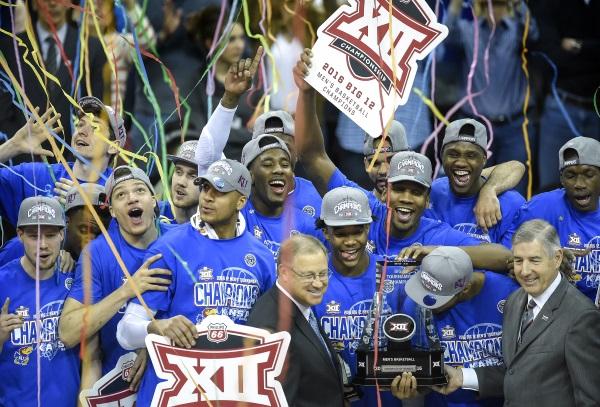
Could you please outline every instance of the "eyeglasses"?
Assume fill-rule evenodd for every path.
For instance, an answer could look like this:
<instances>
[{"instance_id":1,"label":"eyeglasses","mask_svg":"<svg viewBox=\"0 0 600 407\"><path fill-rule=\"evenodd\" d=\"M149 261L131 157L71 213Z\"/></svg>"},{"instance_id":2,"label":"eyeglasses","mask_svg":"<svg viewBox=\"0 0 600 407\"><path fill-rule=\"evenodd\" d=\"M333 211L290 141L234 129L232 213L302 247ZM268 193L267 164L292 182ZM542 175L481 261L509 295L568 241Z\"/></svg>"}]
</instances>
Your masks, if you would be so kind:
<instances>
[{"instance_id":1,"label":"eyeglasses","mask_svg":"<svg viewBox=\"0 0 600 407\"><path fill-rule=\"evenodd\" d=\"M329 276L329 272L326 270L327 271L322 271L318 273L300 273L296 271L291 267L287 266L298 278L301 282L306 283L312 283L314 280L327 281Z\"/></svg>"}]
</instances>

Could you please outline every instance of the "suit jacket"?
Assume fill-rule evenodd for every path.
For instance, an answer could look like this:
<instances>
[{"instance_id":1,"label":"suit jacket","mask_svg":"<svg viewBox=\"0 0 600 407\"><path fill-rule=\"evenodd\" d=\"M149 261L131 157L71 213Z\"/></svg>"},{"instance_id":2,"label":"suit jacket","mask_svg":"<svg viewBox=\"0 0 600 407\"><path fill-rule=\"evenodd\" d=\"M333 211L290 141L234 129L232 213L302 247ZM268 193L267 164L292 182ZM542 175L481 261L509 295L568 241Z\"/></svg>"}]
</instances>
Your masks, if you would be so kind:
<instances>
[{"instance_id":1,"label":"suit jacket","mask_svg":"<svg viewBox=\"0 0 600 407\"><path fill-rule=\"evenodd\" d=\"M40 106L40 115L46 109L49 100L61 115L61 119L64 129L65 141L70 144L71 136L70 111L71 105L60 89L48 80L46 86L49 95L47 96L31 68L23 60L24 49L19 46L19 60L22 68L24 88L26 94L34 106ZM77 29L68 24L63 46L67 59L66 64L61 55L59 66L56 75L61 84L62 89L77 100L79 96L89 95L86 88L86 76L85 63L79 68L79 72L83 71L79 89L79 95L74 95L73 88L78 78L71 79L68 64L73 70L77 56L78 34ZM92 95L102 99L103 93L103 82L102 71L106 62L106 59L99 40L90 36L87 47L89 56L90 78ZM0 130L11 136L26 123L21 110L12 104L3 105L0 111ZM19 81L19 73L13 45L13 39L7 36L2 36L0 43L0 49L3 53L12 72ZM33 48L26 34L22 33L17 36L28 46L27 60L39 71L40 69L31 54ZM37 37L37 30L33 27L40 52L41 46ZM46 78L41 75L42 81ZM56 51L60 54L60 49Z\"/></svg>"},{"instance_id":2,"label":"suit jacket","mask_svg":"<svg viewBox=\"0 0 600 407\"><path fill-rule=\"evenodd\" d=\"M581 293L562 276L561 282L524 334L521 344L517 344L520 322L527 300L527 293L521 288L510 296L505 306L503 326L503 344L504 366L475 368L479 382L479 392L481 397L504 395L506 406L600 406L600 311L594 307L591 301Z\"/></svg>"},{"instance_id":3,"label":"suit jacket","mask_svg":"<svg viewBox=\"0 0 600 407\"><path fill-rule=\"evenodd\" d=\"M286 331L290 333L291 340L284 368L278 379L281 383L288 402L290 406L306 407L343 406L343 388L339 364L334 350L325 334L321 331L330 352L334 356L333 360L323 347L308 322L294 303L274 285L273 287L257 300L249 316L248 325L266 329L273 332Z\"/></svg>"}]
</instances>

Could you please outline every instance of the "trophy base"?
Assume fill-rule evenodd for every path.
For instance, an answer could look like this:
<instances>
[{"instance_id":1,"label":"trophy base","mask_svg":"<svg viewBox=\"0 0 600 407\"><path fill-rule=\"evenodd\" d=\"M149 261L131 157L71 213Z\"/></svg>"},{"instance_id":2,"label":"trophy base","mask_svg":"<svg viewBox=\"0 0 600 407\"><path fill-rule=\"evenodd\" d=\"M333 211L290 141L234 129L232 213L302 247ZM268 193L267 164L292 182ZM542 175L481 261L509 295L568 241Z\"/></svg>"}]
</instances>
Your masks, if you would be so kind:
<instances>
[{"instance_id":1,"label":"trophy base","mask_svg":"<svg viewBox=\"0 0 600 407\"><path fill-rule=\"evenodd\" d=\"M359 385L366 386L374 386L376 385L385 387L390 386L395 377L405 372L410 372L417 378L417 387L422 386L443 385L448 382L444 373L443 350L418 350L413 348L409 350L379 350L376 365L376 369L374 369L375 359L375 351L363 351L357 350L356 354L357 358L357 372L352 383Z\"/></svg>"}]
</instances>

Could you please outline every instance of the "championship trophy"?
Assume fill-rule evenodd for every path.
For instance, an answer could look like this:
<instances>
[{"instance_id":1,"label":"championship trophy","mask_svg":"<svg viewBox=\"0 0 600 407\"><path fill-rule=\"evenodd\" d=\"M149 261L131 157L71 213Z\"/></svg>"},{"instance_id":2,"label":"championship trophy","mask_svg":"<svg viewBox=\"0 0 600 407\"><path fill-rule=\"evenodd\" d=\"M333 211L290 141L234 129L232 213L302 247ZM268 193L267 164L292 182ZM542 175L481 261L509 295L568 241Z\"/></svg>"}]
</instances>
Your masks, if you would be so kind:
<instances>
[{"instance_id":1,"label":"championship trophy","mask_svg":"<svg viewBox=\"0 0 600 407\"><path fill-rule=\"evenodd\" d=\"M447 381L444 372L444 353L432 321L431 310L419 307L416 320L405 314L393 314L382 320L381 315L384 278L382 278L384 265L388 267L407 266L416 266L420 264L410 258L400 260L383 260L377 261L376 273L376 288L371 305L356 352L357 360L357 368L354 383L365 386L390 386L395 377L405 372L411 372L416 378L418 386L444 385ZM374 337L384 334L383 340L374 341Z\"/></svg>"}]
</instances>

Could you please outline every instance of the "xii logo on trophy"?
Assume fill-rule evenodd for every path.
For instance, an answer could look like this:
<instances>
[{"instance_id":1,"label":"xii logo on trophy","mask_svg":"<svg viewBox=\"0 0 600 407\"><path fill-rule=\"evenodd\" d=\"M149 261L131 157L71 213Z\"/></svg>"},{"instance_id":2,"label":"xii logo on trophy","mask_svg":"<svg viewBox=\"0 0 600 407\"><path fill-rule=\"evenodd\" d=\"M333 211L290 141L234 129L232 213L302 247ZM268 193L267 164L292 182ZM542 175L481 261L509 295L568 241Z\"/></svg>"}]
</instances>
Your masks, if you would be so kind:
<instances>
[{"instance_id":1,"label":"xii logo on trophy","mask_svg":"<svg viewBox=\"0 0 600 407\"><path fill-rule=\"evenodd\" d=\"M174 405L188 405L207 406L219 402L223 405L236 405L240 403L247 406L287 406L287 402L280 383L277 379L282 369L290 338L287 332L270 333L264 330L235 324L228 317L221 315L212 315L205 318L197 328L200 335L194 349L185 349L172 346L168 338L153 334L146 337L146 344L157 375L162 381L157 386L151 403L151 407L164 407Z\"/></svg>"}]
</instances>

